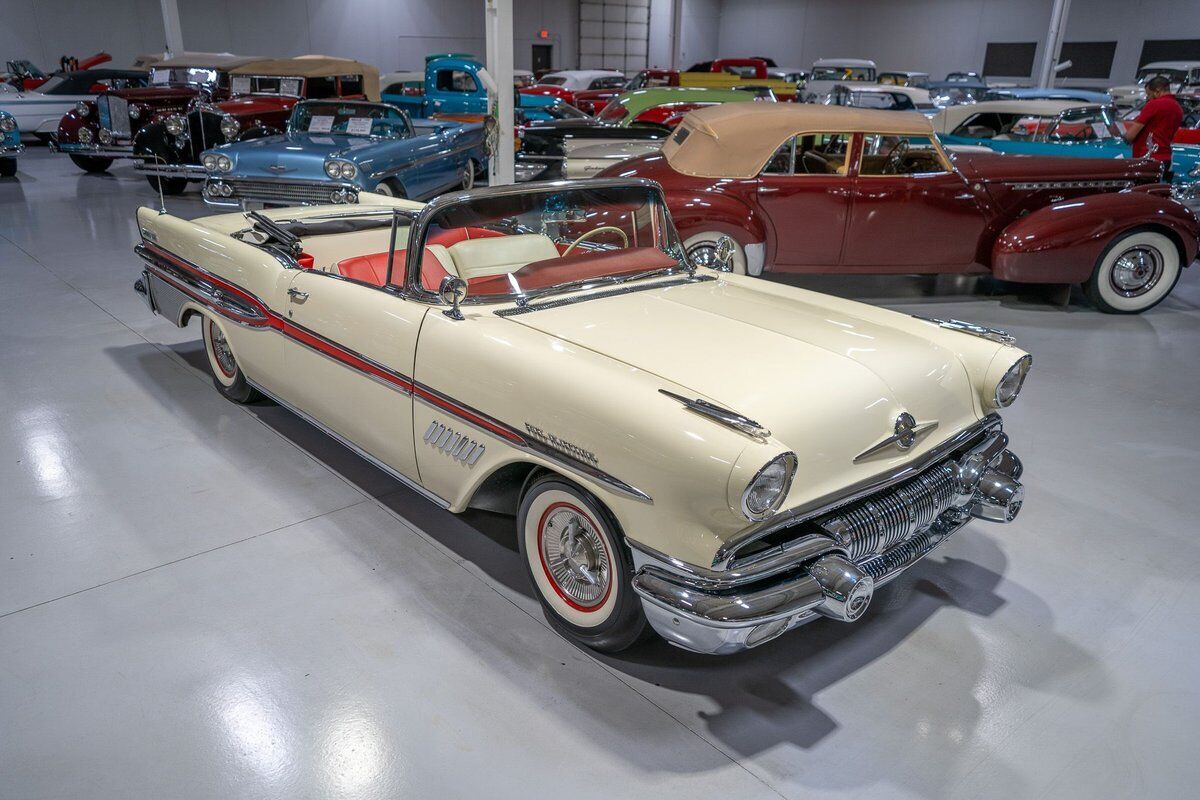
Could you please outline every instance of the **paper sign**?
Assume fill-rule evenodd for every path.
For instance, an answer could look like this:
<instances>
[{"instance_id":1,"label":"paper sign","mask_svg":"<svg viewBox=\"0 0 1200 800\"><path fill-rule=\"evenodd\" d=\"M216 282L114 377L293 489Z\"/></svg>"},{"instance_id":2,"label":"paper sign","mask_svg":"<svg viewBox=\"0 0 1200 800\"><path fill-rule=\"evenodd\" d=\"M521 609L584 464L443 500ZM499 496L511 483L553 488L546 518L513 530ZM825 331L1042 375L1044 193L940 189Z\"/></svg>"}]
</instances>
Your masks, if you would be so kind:
<instances>
[{"instance_id":1,"label":"paper sign","mask_svg":"<svg viewBox=\"0 0 1200 800\"><path fill-rule=\"evenodd\" d=\"M314 115L309 122L308 133L327 133L331 132L334 119L333 115Z\"/></svg>"},{"instance_id":2,"label":"paper sign","mask_svg":"<svg viewBox=\"0 0 1200 800\"><path fill-rule=\"evenodd\" d=\"M252 85L250 77L233 77L231 85L231 90L233 94L247 94L252 91L251 87Z\"/></svg>"},{"instance_id":3,"label":"paper sign","mask_svg":"<svg viewBox=\"0 0 1200 800\"><path fill-rule=\"evenodd\" d=\"M361 117L348 120L347 125L347 133L353 135L370 135L372 128L373 119L368 117Z\"/></svg>"},{"instance_id":4,"label":"paper sign","mask_svg":"<svg viewBox=\"0 0 1200 800\"><path fill-rule=\"evenodd\" d=\"M295 96L300 96L300 81L296 79L285 79L281 81L280 88L280 93L284 95Z\"/></svg>"}]
</instances>

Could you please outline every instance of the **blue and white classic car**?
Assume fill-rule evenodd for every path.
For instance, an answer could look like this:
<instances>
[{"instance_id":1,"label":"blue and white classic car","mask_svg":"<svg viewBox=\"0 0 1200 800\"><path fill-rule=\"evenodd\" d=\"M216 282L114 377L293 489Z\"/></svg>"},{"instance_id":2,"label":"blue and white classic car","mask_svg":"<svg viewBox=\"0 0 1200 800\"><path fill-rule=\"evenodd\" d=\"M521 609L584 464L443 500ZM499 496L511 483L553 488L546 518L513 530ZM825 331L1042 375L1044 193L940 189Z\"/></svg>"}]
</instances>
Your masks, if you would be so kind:
<instances>
[{"instance_id":1,"label":"blue and white classic car","mask_svg":"<svg viewBox=\"0 0 1200 800\"><path fill-rule=\"evenodd\" d=\"M17 170L16 156L22 152L24 148L20 141L20 132L15 118L7 112L0 110L0 177L11 177L15 175Z\"/></svg>"},{"instance_id":2,"label":"blue and white classic car","mask_svg":"<svg viewBox=\"0 0 1200 800\"><path fill-rule=\"evenodd\" d=\"M230 144L202 152L200 160L207 174L203 195L209 205L237 206L249 201L271 205L300 205L320 203L357 203L360 191L414 199L426 199L455 188L469 189L484 168L487 159L485 125L433 120L412 120L406 112L389 103L313 99L295 105L285 134Z\"/></svg>"},{"instance_id":3,"label":"blue and white classic car","mask_svg":"<svg viewBox=\"0 0 1200 800\"><path fill-rule=\"evenodd\" d=\"M950 146L986 147L998 152L1032 155L1048 155L1093 158L1132 158L1132 147L1123 138L1123 124L1113 107L1104 105L1081 105L1076 102L1051 100L1011 101L990 101L944 108L931 119L943 144ZM1200 193L1200 146L1172 144L1173 192L1177 199L1188 200Z\"/></svg>"}]
</instances>

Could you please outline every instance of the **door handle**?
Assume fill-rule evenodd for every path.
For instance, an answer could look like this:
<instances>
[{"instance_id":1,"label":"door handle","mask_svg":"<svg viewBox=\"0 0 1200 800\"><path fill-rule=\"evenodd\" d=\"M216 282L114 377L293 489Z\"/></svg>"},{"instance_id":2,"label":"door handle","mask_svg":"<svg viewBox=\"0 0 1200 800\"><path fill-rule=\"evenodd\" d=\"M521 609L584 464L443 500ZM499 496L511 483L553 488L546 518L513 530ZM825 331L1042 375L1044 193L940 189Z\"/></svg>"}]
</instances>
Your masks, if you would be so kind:
<instances>
[{"instance_id":1,"label":"door handle","mask_svg":"<svg viewBox=\"0 0 1200 800\"><path fill-rule=\"evenodd\" d=\"M305 301L309 297L309 293L300 290L293 287L288 290L288 295L297 301L301 302Z\"/></svg>"},{"instance_id":2,"label":"door handle","mask_svg":"<svg viewBox=\"0 0 1200 800\"><path fill-rule=\"evenodd\" d=\"M774 187L764 186L765 187L760 187L759 192L762 193L773 193L778 191L778 187Z\"/></svg>"}]
</instances>

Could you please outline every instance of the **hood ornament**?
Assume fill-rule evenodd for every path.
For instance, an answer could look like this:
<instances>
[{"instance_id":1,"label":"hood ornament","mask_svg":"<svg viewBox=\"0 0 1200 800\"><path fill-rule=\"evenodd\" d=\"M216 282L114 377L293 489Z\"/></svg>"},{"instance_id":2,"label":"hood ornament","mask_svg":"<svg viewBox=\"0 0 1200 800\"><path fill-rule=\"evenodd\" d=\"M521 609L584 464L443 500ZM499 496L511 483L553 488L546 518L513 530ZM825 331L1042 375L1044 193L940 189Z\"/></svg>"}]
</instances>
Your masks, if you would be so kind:
<instances>
[{"instance_id":1,"label":"hood ornament","mask_svg":"<svg viewBox=\"0 0 1200 800\"><path fill-rule=\"evenodd\" d=\"M857 463L893 445L902 451L910 449L917 441L919 437L937 428L938 424L936 420L931 421L919 422L908 412L903 412L895 419L893 433L865 450L854 457L853 462Z\"/></svg>"},{"instance_id":2,"label":"hood ornament","mask_svg":"<svg viewBox=\"0 0 1200 800\"><path fill-rule=\"evenodd\" d=\"M278 175L278 174L282 174L287 172L294 171L294 169L281 164L274 164L266 167L266 170Z\"/></svg>"}]
</instances>

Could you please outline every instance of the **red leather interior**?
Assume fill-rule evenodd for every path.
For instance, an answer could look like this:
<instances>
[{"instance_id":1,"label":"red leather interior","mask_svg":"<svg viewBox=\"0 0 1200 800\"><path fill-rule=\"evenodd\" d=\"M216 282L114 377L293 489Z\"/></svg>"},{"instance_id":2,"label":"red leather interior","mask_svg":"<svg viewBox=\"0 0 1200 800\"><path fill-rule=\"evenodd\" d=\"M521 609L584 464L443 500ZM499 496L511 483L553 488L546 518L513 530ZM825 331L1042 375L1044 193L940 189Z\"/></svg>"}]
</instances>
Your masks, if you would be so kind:
<instances>
[{"instance_id":1,"label":"red leather interior","mask_svg":"<svg viewBox=\"0 0 1200 800\"><path fill-rule=\"evenodd\" d=\"M303 269L313 269L315 265L315 257L310 254L304 253L302 252L296 259L299 266Z\"/></svg>"},{"instance_id":2,"label":"red leather interior","mask_svg":"<svg viewBox=\"0 0 1200 800\"><path fill-rule=\"evenodd\" d=\"M650 246L602 252L576 252L568 256L530 263L511 274L523 290L532 290L591 277L615 276L676 266L675 260L656 248ZM510 290L509 275L496 275L472 279L468 283L469 291L479 294L507 294Z\"/></svg>"},{"instance_id":3,"label":"red leather interior","mask_svg":"<svg viewBox=\"0 0 1200 800\"><path fill-rule=\"evenodd\" d=\"M388 252L352 257L338 262L338 272L345 277L383 287L386 281ZM503 233L475 227L465 227L441 231L427 239L427 243L448 247L464 240L505 236ZM449 275L436 256L426 249L422 261L422 272L421 279L423 287L431 291L438 291L442 280ZM394 269L402 269L406 256L406 249L396 250ZM398 274L393 279L400 279Z\"/></svg>"}]
</instances>

